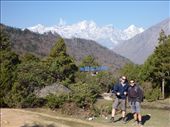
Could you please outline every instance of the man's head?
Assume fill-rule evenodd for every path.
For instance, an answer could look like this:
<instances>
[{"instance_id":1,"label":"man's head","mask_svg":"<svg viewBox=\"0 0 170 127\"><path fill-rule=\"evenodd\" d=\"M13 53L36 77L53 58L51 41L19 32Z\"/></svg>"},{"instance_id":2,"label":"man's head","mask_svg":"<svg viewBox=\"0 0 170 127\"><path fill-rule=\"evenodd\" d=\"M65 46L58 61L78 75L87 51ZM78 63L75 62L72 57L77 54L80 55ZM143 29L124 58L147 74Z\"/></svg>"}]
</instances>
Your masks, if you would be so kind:
<instances>
[{"instance_id":1,"label":"man's head","mask_svg":"<svg viewBox=\"0 0 170 127\"><path fill-rule=\"evenodd\" d=\"M135 85L135 81L134 80L130 80L130 85L133 86Z\"/></svg>"},{"instance_id":2,"label":"man's head","mask_svg":"<svg viewBox=\"0 0 170 127\"><path fill-rule=\"evenodd\" d=\"M122 82L122 77L119 77L119 82Z\"/></svg>"},{"instance_id":3,"label":"man's head","mask_svg":"<svg viewBox=\"0 0 170 127\"><path fill-rule=\"evenodd\" d=\"M127 79L125 78L127 77L123 76L121 78L121 83L125 83Z\"/></svg>"}]
</instances>

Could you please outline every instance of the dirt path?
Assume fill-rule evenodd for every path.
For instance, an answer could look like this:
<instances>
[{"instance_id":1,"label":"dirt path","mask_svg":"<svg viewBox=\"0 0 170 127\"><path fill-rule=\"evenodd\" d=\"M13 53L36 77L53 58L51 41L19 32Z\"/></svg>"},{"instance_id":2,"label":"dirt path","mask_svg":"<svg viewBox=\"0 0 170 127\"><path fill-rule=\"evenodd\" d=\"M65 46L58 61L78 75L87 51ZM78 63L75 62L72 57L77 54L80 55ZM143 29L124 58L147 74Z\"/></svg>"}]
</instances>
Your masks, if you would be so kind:
<instances>
[{"instance_id":1,"label":"dirt path","mask_svg":"<svg viewBox=\"0 0 170 127\"><path fill-rule=\"evenodd\" d=\"M140 127L135 125L134 126L133 120L131 120L125 124L124 124L120 121L113 124L108 122L109 121L102 118L97 118L96 120L92 121L83 120L69 117L65 117L60 114L56 114L58 113L51 111L46 110L48 109L26 109L28 110L20 109L0 109L1 111L0 115L1 119L1 125L0 127L31 127L35 126L34 122L38 123L38 125L45 125L40 127L47 127L47 125L54 125L48 127ZM144 127L166 127L170 126L170 111L168 110L148 109L142 109L144 125ZM119 118L121 114L119 114L115 117L118 118ZM29 126L23 126L27 124L29 125ZM31 123L33 123L31 125L33 126L30 126L30 124ZM35 127L39 127L41 126L37 126Z\"/></svg>"},{"instance_id":2,"label":"dirt path","mask_svg":"<svg viewBox=\"0 0 170 127\"><path fill-rule=\"evenodd\" d=\"M52 124L56 125L58 127L73 127L71 126L63 124L65 123L61 124L60 122L53 122L56 120L62 120L72 122L74 122L78 124L82 124L82 125L86 126L86 125L90 127L114 127L110 125L106 125L98 123L93 122L85 121L78 119L62 117L58 116L54 116L42 113L29 111L24 110L20 109L1 109L1 127L20 127L29 123L37 122L43 124L43 125ZM45 118L49 118L45 120L44 120Z\"/></svg>"}]
</instances>

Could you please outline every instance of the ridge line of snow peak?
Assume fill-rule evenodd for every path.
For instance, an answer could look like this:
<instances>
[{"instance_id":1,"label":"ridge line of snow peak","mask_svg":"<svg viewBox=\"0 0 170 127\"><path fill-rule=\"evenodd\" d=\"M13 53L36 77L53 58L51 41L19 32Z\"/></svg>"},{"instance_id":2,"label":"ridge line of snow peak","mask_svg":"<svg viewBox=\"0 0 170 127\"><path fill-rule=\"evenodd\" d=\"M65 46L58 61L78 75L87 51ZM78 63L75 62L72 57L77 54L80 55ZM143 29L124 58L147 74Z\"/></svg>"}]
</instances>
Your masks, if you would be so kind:
<instances>
[{"instance_id":1,"label":"ridge line of snow peak","mask_svg":"<svg viewBox=\"0 0 170 127\"><path fill-rule=\"evenodd\" d=\"M123 40L127 40L144 31L145 30L141 27L137 27L134 25L130 25L127 29L123 30L115 29L112 24L107 25L103 26L99 26L93 21L89 21L85 20L74 24L68 25L66 25L64 21L62 21L57 25L49 27L47 27L41 24L36 25L36 26L26 28L33 32L39 33L42 34L49 32L52 32L53 34L57 33L63 37L66 38L72 38L74 37L88 39L97 41L100 44L110 49L112 49L119 41Z\"/></svg>"}]
</instances>

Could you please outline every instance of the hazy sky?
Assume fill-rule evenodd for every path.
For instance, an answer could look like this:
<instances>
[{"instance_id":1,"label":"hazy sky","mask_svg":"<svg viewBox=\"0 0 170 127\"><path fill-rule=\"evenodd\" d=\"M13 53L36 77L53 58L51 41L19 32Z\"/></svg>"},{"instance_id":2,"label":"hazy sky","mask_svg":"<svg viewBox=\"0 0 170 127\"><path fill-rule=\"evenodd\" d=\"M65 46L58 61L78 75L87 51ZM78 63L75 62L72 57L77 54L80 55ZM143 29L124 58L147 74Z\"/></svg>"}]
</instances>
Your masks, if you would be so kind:
<instances>
[{"instance_id":1,"label":"hazy sky","mask_svg":"<svg viewBox=\"0 0 170 127\"><path fill-rule=\"evenodd\" d=\"M100 26L111 24L116 28L121 29L127 28L129 25L133 24L137 26L147 28L169 17L170 17L170 2L168 1L111 1L92 1L94 2L88 1L56 1L58 2L52 1L26 1L1 1L1 23L12 26L16 27L23 28L36 25L41 24L48 26L52 26L58 24L60 18L64 19L67 24L71 24L79 22L83 20L92 21L96 22Z\"/></svg>"}]
</instances>

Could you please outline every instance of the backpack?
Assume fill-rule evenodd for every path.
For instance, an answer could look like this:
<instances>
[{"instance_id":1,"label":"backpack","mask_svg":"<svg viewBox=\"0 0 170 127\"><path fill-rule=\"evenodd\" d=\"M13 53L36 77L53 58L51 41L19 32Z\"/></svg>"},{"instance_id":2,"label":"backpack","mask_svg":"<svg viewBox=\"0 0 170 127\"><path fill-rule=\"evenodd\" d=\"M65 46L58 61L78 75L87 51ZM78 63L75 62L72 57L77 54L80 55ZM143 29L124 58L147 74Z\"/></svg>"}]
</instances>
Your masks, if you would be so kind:
<instances>
[{"instance_id":1,"label":"backpack","mask_svg":"<svg viewBox=\"0 0 170 127\"><path fill-rule=\"evenodd\" d=\"M129 90L129 96L132 98L137 98L138 96L138 90L137 86L133 86L135 87L130 87Z\"/></svg>"}]
</instances>

